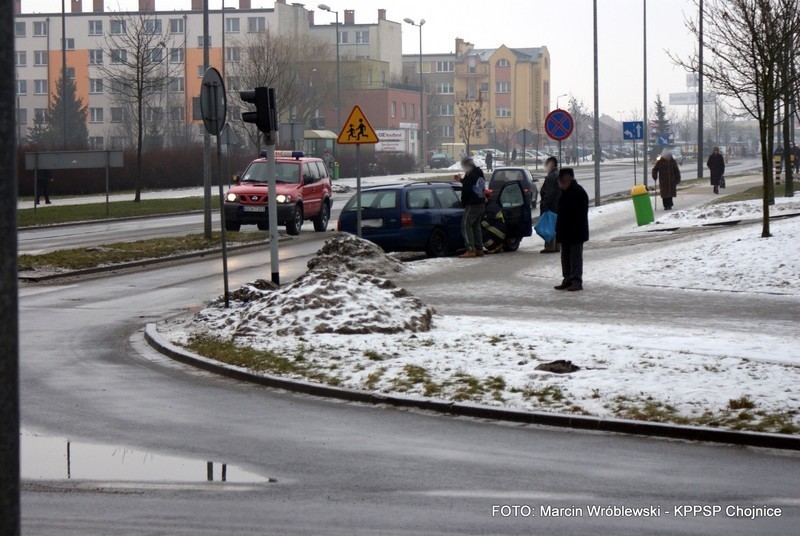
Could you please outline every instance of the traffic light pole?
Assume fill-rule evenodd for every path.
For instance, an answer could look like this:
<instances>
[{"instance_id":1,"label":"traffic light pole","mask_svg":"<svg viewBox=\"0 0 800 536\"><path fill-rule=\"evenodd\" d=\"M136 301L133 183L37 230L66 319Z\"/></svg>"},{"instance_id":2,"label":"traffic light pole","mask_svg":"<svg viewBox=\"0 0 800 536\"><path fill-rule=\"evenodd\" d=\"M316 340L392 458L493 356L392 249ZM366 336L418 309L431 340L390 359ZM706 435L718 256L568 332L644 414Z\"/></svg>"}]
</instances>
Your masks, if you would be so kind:
<instances>
[{"instance_id":1,"label":"traffic light pole","mask_svg":"<svg viewBox=\"0 0 800 536\"><path fill-rule=\"evenodd\" d=\"M280 286L279 255L279 239L278 230L277 207L276 170L274 139L276 139L276 133L273 132L267 145L266 144L267 156L268 188L268 212L270 243L270 262L272 282Z\"/></svg>"}]
</instances>

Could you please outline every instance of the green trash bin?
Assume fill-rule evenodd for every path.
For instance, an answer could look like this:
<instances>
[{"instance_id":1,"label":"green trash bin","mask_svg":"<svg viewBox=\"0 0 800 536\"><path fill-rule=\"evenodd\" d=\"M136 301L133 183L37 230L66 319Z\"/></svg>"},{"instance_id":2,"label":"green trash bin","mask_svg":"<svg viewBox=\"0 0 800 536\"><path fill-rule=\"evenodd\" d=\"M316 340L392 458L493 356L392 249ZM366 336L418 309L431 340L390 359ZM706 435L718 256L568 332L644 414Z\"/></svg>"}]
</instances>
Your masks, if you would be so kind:
<instances>
[{"instance_id":1,"label":"green trash bin","mask_svg":"<svg viewBox=\"0 0 800 536\"><path fill-rule=\"evenodd\" d=\"M653 207L651 203L649 193L646 187L642 185L638 185L633 188L631 192L637 223L640 226L646 225L655 222Z\"/></svg>"},{"instance_id":2,"label":"green trash bin","mask_svg":"<svg viewBox=\"0 0 800 536\"><path fill-rule=\"evenodd\" d=\"M339 178L340 173L339 164L338 162L334 162L333 167L333 180L338 180Z\"/></svg>"}]
</instances>

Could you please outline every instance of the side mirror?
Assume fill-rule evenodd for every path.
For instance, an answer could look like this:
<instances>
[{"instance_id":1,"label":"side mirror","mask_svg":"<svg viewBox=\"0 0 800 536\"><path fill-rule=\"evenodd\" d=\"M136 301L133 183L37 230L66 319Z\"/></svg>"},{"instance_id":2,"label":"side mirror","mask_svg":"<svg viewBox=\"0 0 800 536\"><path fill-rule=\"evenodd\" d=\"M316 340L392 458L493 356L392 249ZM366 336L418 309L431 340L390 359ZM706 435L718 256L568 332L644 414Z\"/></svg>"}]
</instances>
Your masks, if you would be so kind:
<instances>
[{"instance_id":1,"label":"side mirror","mask_svg":"<svg viewBox=\"0 0 800 536\"><path fill-rule=\"evenodd\" d=\"M239 182L240 178L241 177L237 174L238 175L233 175L232 180L233 183L235 183Z\"/></svg>"}]
</instances>

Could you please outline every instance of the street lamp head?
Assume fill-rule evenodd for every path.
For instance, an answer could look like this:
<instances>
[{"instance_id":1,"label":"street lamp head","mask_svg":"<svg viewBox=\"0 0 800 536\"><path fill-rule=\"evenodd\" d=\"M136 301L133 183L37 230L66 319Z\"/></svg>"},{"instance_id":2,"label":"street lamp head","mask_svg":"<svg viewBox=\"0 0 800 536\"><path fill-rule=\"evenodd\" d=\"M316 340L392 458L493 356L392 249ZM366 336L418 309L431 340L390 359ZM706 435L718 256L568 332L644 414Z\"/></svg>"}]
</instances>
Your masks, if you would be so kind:
<instances>
[{"instance_id":1,"label":"street lamp head","mask_svg":"<svg viewBox=\"0 0 800 536\"><path fill-rule=\"evenodd\" d=\"M415 21L410 18L405 18L404 21L405 22L411 25L416 25Z\"/></svg>"},{"instance_id":2,"label":"street lamp head","mask_svg":"<svg viewBox=\"0 0 800 536\"><path fill-rule=\"evenodd\" d=\"M331 7L325 4L319 4L318 7L319 10L330 12L332 11Z\"/></svg>"},{"instance_id":3,"label":"street lamp head","mask_svg":"<svg viewBox=\"0 0 800 536\"><path fill-rule=\"evenodd\" d=\"M426 22L426 21L424 18L420 20L419 26L423 26Z\"/></svg>"}]
</instances>

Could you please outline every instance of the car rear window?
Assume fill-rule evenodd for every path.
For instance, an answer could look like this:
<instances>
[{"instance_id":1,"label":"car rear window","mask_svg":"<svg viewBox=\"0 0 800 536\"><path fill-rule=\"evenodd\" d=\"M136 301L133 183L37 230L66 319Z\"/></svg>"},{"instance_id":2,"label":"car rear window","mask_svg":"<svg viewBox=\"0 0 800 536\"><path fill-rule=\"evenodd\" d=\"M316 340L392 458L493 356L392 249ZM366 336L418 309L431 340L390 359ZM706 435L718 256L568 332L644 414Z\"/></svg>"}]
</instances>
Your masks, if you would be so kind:
<instances>
[{"instance_id":1,"label":"car rear window","mask_svg":"<svg viewBox=\"0 0 800 536\"><path fill-rule=\"evenodd\" d=\"M361 192L361 201L362 209L369 210L397 209L399 204L399 192L396 190L374 190ZM343 210L346 211L357 211L357 198L355 196L348 201Z\"/></svg>"},{"instance_id":2,"label":"car rear window","mask_svg":"<svg viewBox=\"0 0 800 536\"><path fill-rule=\"evenodd\" d=\"M459 198L455 191L451 188L437 188L433 191L435 191L438 198L441 206L446 209L462 208L462 206Z\"/></svg>"},{"instance_id":3,"label":"car rear window","mask_svg":"<svg viewBox=\"0 0 800 536\"><path fill-rule=\"evenodd\" d=\"M523 172L519 170L498 170L493 173L491 180L492 183L501 184L512 181L518 180L524 184L526 178Z\"/></svg>"},{"instance_id":4,"label":"car rear window","mask_svg":"<svg viewBox=\"0 0 800 536\"><path fill-rule=\"evenodd\" d=\"M408 191L407 205L410 210L419 209L432 209L436 207L433 191L428 188L419 188Z\"/></svg>"}]
</instances>

